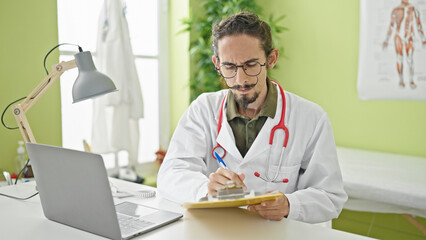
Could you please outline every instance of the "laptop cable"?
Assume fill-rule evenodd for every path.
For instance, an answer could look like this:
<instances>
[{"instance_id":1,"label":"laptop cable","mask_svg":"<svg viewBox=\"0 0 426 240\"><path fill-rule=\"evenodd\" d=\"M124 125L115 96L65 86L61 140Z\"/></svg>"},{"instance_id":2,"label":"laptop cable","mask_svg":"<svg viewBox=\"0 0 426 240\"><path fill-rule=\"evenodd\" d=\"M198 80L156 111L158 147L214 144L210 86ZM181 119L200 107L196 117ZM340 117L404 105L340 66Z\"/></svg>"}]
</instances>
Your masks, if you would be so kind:
<instances>
[{"instance_id":1,"label":"laptop cable","mask_svg":"<svg viewBox=\"0 0 426 240\"><path fill-rule=\"evenodd\" d=\"M27 200L39 194L39 192L34 193L33 195L31 195L28 197L23 198L17 197L14 196L1 193L0 192L0 196L3 196L19 200Z\"/></svg>"}]
</instances>

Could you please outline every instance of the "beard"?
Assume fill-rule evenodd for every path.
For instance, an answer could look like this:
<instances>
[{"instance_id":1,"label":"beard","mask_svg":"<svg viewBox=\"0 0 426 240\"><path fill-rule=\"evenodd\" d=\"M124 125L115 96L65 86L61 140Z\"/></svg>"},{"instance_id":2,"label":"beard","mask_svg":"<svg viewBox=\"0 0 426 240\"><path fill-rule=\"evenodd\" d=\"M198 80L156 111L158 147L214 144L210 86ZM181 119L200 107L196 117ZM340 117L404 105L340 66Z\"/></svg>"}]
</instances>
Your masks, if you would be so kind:
<instances>
[{"instance_id":1,"label":"beard","mask_svg":"<svg viewBox=\"0 0 426 240\"><path fill-rule=\"evenodd\" d=\"M256 101L259 96L260 93L256 91L252 97L250 97L246 94L239 96L235 94L234 94L236 102L240 108L241 107L244 111L248 109L248 105ZM258 76L256 76L257 81L253 84L240 85L236 85L232 86L233 87L228 86L230 90L251 89L253 88L258 84L259 80Z\"/></svg>"},{"instance_id":2,"label":"beard","mask_svg":"<svg viewBox=\"0 0 426 240\"><path fill-rule=\"evenodd\" d=\"M259 96L259 92L255 92L253 96L249 98L247 94L245 94L241 96L235 96L238 106L242 108L243 110L247 110L249 104L250 104L256 101Z\"/></svg>"}]
</instances>

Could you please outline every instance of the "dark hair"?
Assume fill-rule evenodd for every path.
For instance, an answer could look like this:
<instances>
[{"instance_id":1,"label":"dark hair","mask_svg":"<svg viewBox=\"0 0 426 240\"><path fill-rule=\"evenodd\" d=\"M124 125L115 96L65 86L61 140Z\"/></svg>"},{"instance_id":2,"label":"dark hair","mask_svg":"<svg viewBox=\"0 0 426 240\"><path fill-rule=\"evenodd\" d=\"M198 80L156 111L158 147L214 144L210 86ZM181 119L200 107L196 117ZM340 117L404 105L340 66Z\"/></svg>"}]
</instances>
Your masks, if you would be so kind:
<instances>
[{"instance_id":1,"label":"dark hair","mask_svg":"<svg viewBox=\"0 0 426 240\"><path fill-rule=\"evenodd\" d=\"M262 47L267 57L273 49L272 44L271 30L269 25L265 22L260 19L256 14L252 13L245 12L241 12L234 15L229 16L213 26L212 33L212 42L213 54L218 57L218 42L222 37L234 35L245 34L258 38L261 42Z\"/></svg>"}]
</instances>

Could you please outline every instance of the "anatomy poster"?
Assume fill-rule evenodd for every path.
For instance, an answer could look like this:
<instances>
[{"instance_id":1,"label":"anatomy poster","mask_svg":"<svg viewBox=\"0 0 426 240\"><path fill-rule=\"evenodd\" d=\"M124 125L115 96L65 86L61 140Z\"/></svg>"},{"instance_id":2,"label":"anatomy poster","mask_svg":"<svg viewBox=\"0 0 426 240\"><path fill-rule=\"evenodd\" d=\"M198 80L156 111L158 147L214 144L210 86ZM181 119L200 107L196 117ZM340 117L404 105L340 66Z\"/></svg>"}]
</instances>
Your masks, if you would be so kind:
<instances>
[{"instance_id":1,"label":"anatomy poster","mask_svg":"<svg viewBox=\"0 0 426 240\"><path fill-rule=\"evenodd\" d=\"M426 0L360 0L360 34L359 53L358 76L358 92L361 100L380 99L419 100L426 100L426 38L425 34L426 26Z\"/></svg>"}]
</instances>

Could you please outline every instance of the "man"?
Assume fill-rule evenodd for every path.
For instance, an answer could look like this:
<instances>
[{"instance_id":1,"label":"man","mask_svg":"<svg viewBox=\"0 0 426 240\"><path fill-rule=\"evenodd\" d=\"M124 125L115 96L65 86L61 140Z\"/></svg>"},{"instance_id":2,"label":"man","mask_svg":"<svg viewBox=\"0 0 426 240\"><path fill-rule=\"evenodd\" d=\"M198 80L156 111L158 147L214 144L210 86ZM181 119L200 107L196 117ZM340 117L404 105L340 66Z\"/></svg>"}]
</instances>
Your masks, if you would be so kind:
<instances>
[{"instance_id":1,"label":"man","mask_svg":"<svg viewBox=\"0 0 426 240\"><path fill-rule=\"evenodd\" d=\"M180 202L195 202L208 194L215 195L230 179L245 189L263 192L277 190L284 194L279 199L247 207L251 211L255 211L265 218L280 221L283 217L312 223L328 221L338 216L348 196L344 191L331 127L326 113L317 105L288 92L281 92L281 88L267 78L267 69L272 69L278 60L279 52L272 47L270 27L253 14L243 12L229 17L214 26L212 34L214 54L212 60L218 72L224 79L230 90L224 90L200 95L183 115L172 138L168 152L158 174L158 188L163 197ZM285 130L280 129L274 132L271 145L269 145L271 133L280 123L285 122ZM223 168L213 156L217 150L227 167ZM287 146L282 153L283 145Z\"/></svg>"},{"instance_id":2,"label":"man","mask_svg":"<svg viewBox=\"0 0 426 240\"><path fill-rule=\"evenodd\" d=\"M383 43L383 49L387 48L391 36L394 32L395 51L397 56L397 63L396 65L399 78L399 87L404 88L405 86L403 73L404 57L404 52L405 50L406 59L409 69L409 81L411 89L415 89L417 86L414 81L414 62L413 58L414 50L414 35L417 30L423 46L426 45L426 38L423 31L420 19L419 11L407 0L402 0L400 4L392 10L391 21L387 34L386 39Z\"/></svg>"}]
</instances>

